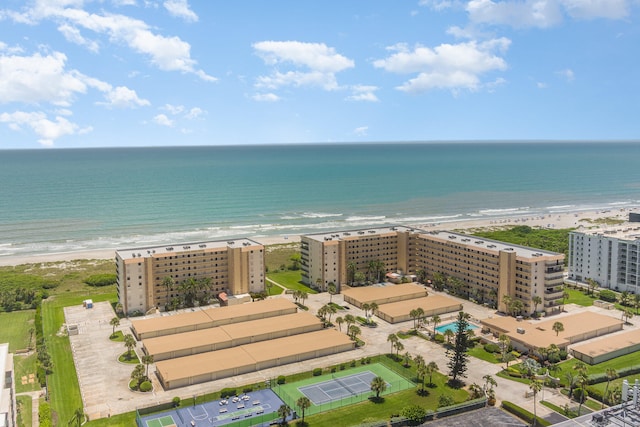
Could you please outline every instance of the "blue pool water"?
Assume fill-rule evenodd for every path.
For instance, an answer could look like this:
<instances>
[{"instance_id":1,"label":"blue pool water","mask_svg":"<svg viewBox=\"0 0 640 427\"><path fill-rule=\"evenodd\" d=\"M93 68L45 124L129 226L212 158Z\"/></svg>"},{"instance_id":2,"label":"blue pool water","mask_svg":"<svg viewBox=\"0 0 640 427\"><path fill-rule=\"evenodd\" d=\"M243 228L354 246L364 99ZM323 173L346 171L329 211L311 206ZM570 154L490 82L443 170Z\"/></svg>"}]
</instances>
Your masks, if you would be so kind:
<instances>
[{"instance_id":1,"label":"blue pool water","mask_svg":"<svg viewBox=\"0 0 640 427\"><path fill-rule=\"evenodd\" d=\"M452 322L450 323L444 324L439 326L435 328L438 334L444 334L447 330L451 330L456 333L457 327L457 322ZM479 328L477 326L472 324L468 324L467 330L471 330Z\"/></svg>"}]
</instances>

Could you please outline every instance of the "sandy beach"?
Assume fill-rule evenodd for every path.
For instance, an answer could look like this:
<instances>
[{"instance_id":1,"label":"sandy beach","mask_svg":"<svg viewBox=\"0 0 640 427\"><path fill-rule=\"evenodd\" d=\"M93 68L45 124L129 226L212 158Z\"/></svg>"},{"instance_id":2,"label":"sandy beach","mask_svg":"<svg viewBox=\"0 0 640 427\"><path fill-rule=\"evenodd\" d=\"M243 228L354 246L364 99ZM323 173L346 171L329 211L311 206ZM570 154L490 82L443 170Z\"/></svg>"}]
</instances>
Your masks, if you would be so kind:
<instances>
[{"instance_id":1,"label":"sandy beach","mask_svg":"<svg viewBox=\"0 0 640 427\"><path fill-rule=\"evenodd\" d=\"M546 228L559 229L568 228L587 229L612 227L598 224L597 221L605 218L628 221L629 212L639 210L635 208L614 209L593 211L567 212L534 216L521 216L515 217L503 216L490 219L486 218L475 220L455 221L443 223L415 224L410 226L426 230L455 230L460 231L478 229L487 229L509 227L519 225L525 225L535 228ZM0 258L0 266L9 266L25 264L57 262L65 261L95 259L115 259L115 249L100 249L102 250L80 251ZM300 236L292 235L249 237L265 245L296 243L300 242Z\"/></svg>"}]
</instances>

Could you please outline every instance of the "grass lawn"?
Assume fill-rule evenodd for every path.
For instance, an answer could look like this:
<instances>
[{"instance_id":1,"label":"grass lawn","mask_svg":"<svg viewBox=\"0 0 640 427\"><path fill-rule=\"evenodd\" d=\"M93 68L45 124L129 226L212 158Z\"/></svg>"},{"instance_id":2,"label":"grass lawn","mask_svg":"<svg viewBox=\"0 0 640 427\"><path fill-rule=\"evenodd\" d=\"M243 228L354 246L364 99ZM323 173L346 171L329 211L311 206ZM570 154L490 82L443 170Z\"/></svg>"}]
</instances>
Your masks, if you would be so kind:
<instances>
[{"instance_id":1,"label":"grass lawn","mask_svg":"<svg viewBox=\"0 0 640 427\"><path fill-rule=\"evenodd\" d=\"M318 292L305 285L301 282L302 274L301 270L296 271L291 271L272 273L268 273L267 277L272 280L289 289L296 290L301 290L306 292L309 294L314 294Z\"/></svg>"},{"instance_id":2,"label":"grass lawn","mask_svg":"<svg viewBox=\"0 0 640 427\"><path fill-rule=\"evenodd\" d=\"M593 301L597 299L595 296L588 295L577 289L565 288L565 291L569 294L569 298L566 300L565 304L569 304L571 303L582 306L588 307L593 305Z\"/></svg>"},{"instance_id":3,"label":"grass lawn","mask_svg":"<svg viewBox=\"0 0 640 427\"><path fill-rule=\"evenodd\" d=\"M486 351L482 345L478 345L468 350L468 354L479 359L492 363L497 364L502 362L496 357L499 353L490 353Z\"/></svg>"},{"instance_id":4,"label":"grass lawn","mask_svg":"<svg viewBox=\"0 0 640 427\"><path fill-rule=\"evenodd\" d=\"M117 342L124 342L124 335L122 331L116 331L115 334L110 335L109 339L112 341Z\"/></svg>"},{"instance_id":5,"label":"grass lawn","mask_svg":"<svg viewBox=\"0 0 640 427\"><path fill-rule=\"evenodd\" d=\"M612 368L618 370L625 367L637 365L639 361L637 353L631 353L594 365L587 365L587 375L603 373L609 368ZM573 366L579 361L575 359L571 359L560 363L558 366L562 369L558 373L553 375L562 378L563 380L565 372L573 370Z\"/></svg>"},{"instance_id":6,"label":"grass lawn","mask_svg":"<svg viewBox=\"0 0 640 427\"><path fill-rule=\"evenodd\" d=\"M33 383L22 384L22 377L24 376L28 378L30 374L36 374L36 366L37 356L35 353L29 356L24 356L14 355L14 368L15 370L16 392L19 393L27 391L35 391L40 390L40 385L35 377Z\"/></svg>"},{"instance_id":7,"label":"grass lawn","mask_svg":"<svg viewBox=\"0 0 640 427\"><path fill-rule=\"evenodd\" d=\"M23 427L32 427L32 400L31 396L16 396L18 411L17 422L18 426Z\"/></svg>"},{"instance_id":8,"label":"grass lawn","mask_svg":"<svg viewBox=\"0 0 640 427\"><path fill-rule=\"evenodd\" d=\"M267 288L269 297L270 296L279 295L283 293L284 291L284 289L279 286L271 284L273 285Z\"/></svg>"},{"instance_id":9,"label":"grass lawn","mask_svg":"<svg viewBox=\"0 0 640 427\"><path fill-rule=\"evenodd\" d=\"M465 401L469 394L464 390L451 389L446 383L449 378L438 373L433 376L434 387L425 389L430 394L423 396L418 395L419 387L384 396L384 400L380 403L375 403L371 401L367 401L353 405L306 417L305 421L311 426L327 427L356 425L365 419L371 419L388 420L391 414L399 414L402 408L411 405L419 405L427 409L436 410L440 395L445 394L451 395L457 403Z\"/></svg>"},{"instance_id":10,"label":"grass lawn","mask_svg":"<svg viewBox=\"0 0 640 427\"><path fill-rule=\"evenodd\" d=\"M83 426L94 427L130 427L136 425L136 419L135 412L131 412L112 416L109 418L103 418L88 422L88 423Z\"/></svg>"},{"instance_id":11,"label":"grass lawn","mask_svg":"<svg viewBox=\"0 0 640 427\"><path fill-rule=\"evenodd\" d=\"M124 353L119 356L118 360L123 363L132 364L138 364L141 362L140 361L136 353L133 350L130 354L127 350Z\"/></svg>"},{"instance_id":12,"label":"grass lawn","mask_svg":"<svg viewBox=\"0 0 640 427\"><path fill-rule=\"evenodd\" d=\"M29 330L34 327L35 310L25 310L23 311L16 311L8 313L4 312L0 313L0 323L2 326L0 329L0 342L4 343L9 342L9 352L14 353L18 350L27 349L29 346ZM35 329L32 340L35 347Z\"/></svg>"},{"instance_id":13,"label":"grass lawn","mask_svg":"<svg viewBox=\"0 0 640 427\"><path fill-rule=\"evenodd\" d=\"M74 305L79 305L87 298L87 294L83 292L70 292L51 297L43 302L42 310L44 334L48 349L53 361L53 374L48 377L50 399L54 421L54 425L60 425L67 424L72 417L75 410L82 407L82 402L69 339L67 336L59 336L58 333L64 321L63 307ZM108 289L101 288L103 293L93 292L91 296L95 302L108 301L113 301L116 297L114 293Z\"/></svg>"}]
</instances>

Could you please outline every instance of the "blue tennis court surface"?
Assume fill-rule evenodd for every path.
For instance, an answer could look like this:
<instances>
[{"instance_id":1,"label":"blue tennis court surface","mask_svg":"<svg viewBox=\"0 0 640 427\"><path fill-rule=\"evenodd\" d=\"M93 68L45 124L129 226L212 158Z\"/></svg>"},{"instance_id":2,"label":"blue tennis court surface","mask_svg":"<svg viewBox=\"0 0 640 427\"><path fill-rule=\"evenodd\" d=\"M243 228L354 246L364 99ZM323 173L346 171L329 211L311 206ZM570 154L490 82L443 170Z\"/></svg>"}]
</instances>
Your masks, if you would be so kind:
<instances>
[{"instance_id":1,"label":"blue tennis court surface","mask_svg":"<svg viewBox=\"0 0 640 427\"><path fill-rule=\"evenodd\" d=\"M346 376L338 377L334 375L332 380L322 382L298 388L299 391L309 398L314 405L319 405L336 400L355 395L359 395L363 393L370 392L371 388L371 382L376 376L372 371L365 371L355 374Z\"/></svg>"},{"instance_id":2,"label":"blue tennis court surface","mask_svg":"<svg viewBox=\"0 0 640 427\"><path fill-rule=\"evenodd\" d=\"M140 417L139 427L211 427L222 426L238 422L242 420L255 421L256 425L274 418L271 414L276 413L283 402L270 388L206 403L183 407L172 410Z\"/></svg>"}]
</instances>

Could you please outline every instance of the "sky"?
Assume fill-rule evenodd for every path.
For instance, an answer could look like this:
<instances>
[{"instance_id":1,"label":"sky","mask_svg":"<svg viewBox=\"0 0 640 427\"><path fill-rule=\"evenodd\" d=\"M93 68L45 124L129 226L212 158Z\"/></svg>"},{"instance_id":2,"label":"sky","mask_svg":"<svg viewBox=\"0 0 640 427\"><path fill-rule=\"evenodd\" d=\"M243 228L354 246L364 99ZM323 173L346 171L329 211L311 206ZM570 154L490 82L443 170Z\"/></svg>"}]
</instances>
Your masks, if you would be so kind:
<instances>
[{"instance_id":1,"label":"sky","mask_svg":"<svg viewBox=\"0 0 640 427\"><path fill-rule=\"evenodd\" d=\"M638 22L640 0L346 0L1 0L0 5L0 149L310 143L489 140L640 140L640 26Z\"/></svg>"}]
</instances>

